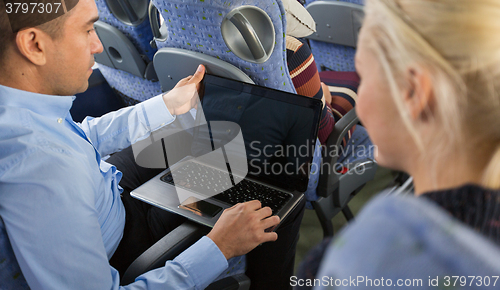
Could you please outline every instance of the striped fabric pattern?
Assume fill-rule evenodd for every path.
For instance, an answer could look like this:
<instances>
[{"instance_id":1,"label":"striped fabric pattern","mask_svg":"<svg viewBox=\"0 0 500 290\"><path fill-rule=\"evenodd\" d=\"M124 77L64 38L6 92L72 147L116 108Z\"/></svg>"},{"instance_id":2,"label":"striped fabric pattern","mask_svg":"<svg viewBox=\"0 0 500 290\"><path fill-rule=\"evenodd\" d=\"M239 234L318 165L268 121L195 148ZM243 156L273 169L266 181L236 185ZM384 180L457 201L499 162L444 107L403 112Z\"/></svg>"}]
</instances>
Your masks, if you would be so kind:
<instances>
[{"instance_id":1,"label":"striped fabric pattern","mask_svg":"<svg viewBox=\"0 0 500 290\"><path fill-rule=\"evenodd\" d=\"M320 82L324 82L329 88L332 99L331 103L327 103L322 113L322 117L320 123L318 137L322 145L325 144L335 125L335 123L354 107L357 99L357 89L359 85L359 77L356 72L338 72L332 71L318 72L314 58L308 45L290 36L286 36L286 42L288 67L293 84L298 94L319 99L323 99L323 91ZM354 126L343 140L343 146L346 146L353 133L356 126Z\"/></svg>"},{"instance_id":2,"label":"striped fabric pattern","mask_svg":"<svg viewBox=\"0 0 500 290\"><path fill-rule=\"evenodd\" d=\"M334 123L341 119L346 113L353 109L356 103L357 95L357 90L360 80L356 72L347 72L325 71L319 73L321 81L325 83L329 88L332 99L331 103L327 104L334 117ZM344 147L354 131L356 126L353 126L343 141Z\"/></svg>"},{"instance_id":3,"label":"striped fabric pattern","mask_svg":"<svg viewBox=\"0 0 500 290\"><path fill-rule=\"evenodd\" d=\"M500 190L495 190L472 184L467 184L459 188L428 192L421 195L421 196L429 199L436 203L454 217L470 227L476 232L481 234L500 247Z\"/></svg>"},{"instance_id":4,"label":"striped fabric pattern","mask_svg":"<svg viewBox=\"0 0 500 290\"><path fill-rule=\"evenodd\" d=\"M314 66L315 62L314 58L308 46L297 39L290 36L286 37L287 58L287 62L291 78L298 94L321 99L322 97L322 92L320 82L319 74L317 70Z\"/></svg>"},{"instance_id":5,"label":"striped fabric pattern","mask_svg":"<svg viewBox=\"0 0 500 290\"><path fill-rule=\"evenodd\" d=\"M320 76L317 69L314 58L308 46L296 39L290 36L286 36L287 59L287 63L291 78L297 94L318 99L323 99L323 89L322 91ZM318 135L321 144L325 144L328 137L332 131L335 123L334 117L331 111L325 106L322 113Z\"/></svg>"}]
</instances>

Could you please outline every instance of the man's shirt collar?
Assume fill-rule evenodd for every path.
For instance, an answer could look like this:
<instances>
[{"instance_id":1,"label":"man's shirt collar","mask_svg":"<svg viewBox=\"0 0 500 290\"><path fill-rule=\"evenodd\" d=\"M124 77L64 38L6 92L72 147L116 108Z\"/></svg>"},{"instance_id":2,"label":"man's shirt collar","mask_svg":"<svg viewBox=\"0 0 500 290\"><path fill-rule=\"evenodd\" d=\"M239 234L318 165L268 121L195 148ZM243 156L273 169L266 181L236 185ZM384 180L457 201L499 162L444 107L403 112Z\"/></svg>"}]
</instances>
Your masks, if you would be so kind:
<instances>
[{"instance_id":1,"label":"man's shirt collar","mask_svg":"<svg viewBox=\"0 0 500 290\"><path fill-rule=\"evenodd\" d=\"M0 85L0 106L22 107L30 110L38 114L49 117L53 117L57 120L64 119L67 115L73 103L75 96L59 96L34 93Z\"/></svg>"}]
</instances>

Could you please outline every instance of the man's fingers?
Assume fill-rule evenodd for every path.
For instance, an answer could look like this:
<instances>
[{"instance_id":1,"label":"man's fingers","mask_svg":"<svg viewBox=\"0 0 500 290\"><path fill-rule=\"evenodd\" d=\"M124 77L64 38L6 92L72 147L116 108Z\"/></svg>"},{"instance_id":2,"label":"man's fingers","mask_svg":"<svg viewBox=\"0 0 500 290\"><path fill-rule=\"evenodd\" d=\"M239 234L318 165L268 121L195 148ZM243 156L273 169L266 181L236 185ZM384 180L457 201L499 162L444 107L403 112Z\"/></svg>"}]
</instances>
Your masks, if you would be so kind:
<instances>
[{"instance_id":1,"label":"man's fingers","mask_svg":"<svg viewBox=\"0 0 500 290\"><path fill-rule=\"evenodd\" d=\"M261 207L261 202L258 200L254 200L250 201L243 203L251 210L257 210L261 208L262 206Z\"/></svg>"},{"instance_id":2,"label":"man's fingers","mask_svg":"<svg viewBox=\"0 0 500 290\"><path fill-rule=\"evenodd\" d=\"M272 211L270 207L264 207L262 208L257 210L258 216L262 219L263 219L272 215Z\"/></svg>"},{"instance_id":3,"label":"man's fingers","mask_svg":"<svg viewBox=\"0 0 500 290\"><path fill-rule=\"evenodd\" d=\"M262 225L265 229L278 225L280 221L280 218L277 216L272 216L268 218L262 220Z\"/></svg>"},{"instance_id":4,"label":"man's fingers","mask_svg":"<svg viewBox=\"0 0 500 290\"><path fill-rule=\"evenodd\" d=\"M228 211L233 210L237 207L239 207L243 205L243 203L238 203L230 207L225 209L224 211Z\"/></svg>"},{"instance_id":5,"label":"man's fingers","mask_svg":"<svg viewBox=\"0 0 500 290\"><path fill-rule=\"evenodd\" d=\"M191 99L191 103L192 107L194 107L200 99L199 96L199 91L198 93L199 88L199 84L195 84L197 85L191 83L190 85L194 85L194 89L192 98Z\"/></svg>"},{"instance_id":6,"label":"man's fingers","mask_svg":"<svg viewBox=\"0 0 500 290\"><path fill-rule=\"evenodd\" d=\"M196 95L191 99L191 108L193 108L197 109L198 99Z\"/></svg>"},{"instance_id":7,"label":"man's fingers","mask_svg":"<svg viewBox=\"0 0 500 290\"><path fill-rule=\"evenodd\" d=\"M179 92L182 92L184 96L191 96L190 100L189 98L189 104L193 103L193 100L197 100L198 98L198 93L196 87L196 85L191 83L189 83L185 85L178 88ZM184 99L186 104L187 102L188 104L188 99Z\"/></svg>"},{"instance_id":8,"label":"man's fingers","mask_svg":"<svg viewBox=\"0 0 500 290\"><path fill-rule=\"evenodd\" d=\"M180 80L179 83L184 84L188 84L190 80L191 80L193 76L191 75L188 76Z\"/></svg>"},{"instance_id":9,"label":"man's fingers","mask_svg":"<svg viewBox=\"0 0 500 290\"><path fill-rule=\"evenodd\" d=\"M226 209L226 210L233 209L237 206L241 204L240 203L236 203L238 204L235 204L232 206Z\"/></svg>"},{"instance_id":10,"label":"man's fingers","mask_svg":"<svg viewBox=\"0 0 500 290\"><path fill-rule=\"evenodd\" d=\"M266 232L265 234L264 232L263 239L261 241L262 243L267 242L276 241L278 238L278 236L276 232Z\"/></svg>"},{"instance_id":11,"label":"man's fingers","mask_svg":"<svg viewBox=\"0 0 500 290\"><path fill-rule=\"evenodd\" d=\"M196 84L200 83L204 76L205 72L205 68L204 66L200 64L197 70L193 76L189 81L189 83L193 83Z\"/></svg>"}]
</instances>

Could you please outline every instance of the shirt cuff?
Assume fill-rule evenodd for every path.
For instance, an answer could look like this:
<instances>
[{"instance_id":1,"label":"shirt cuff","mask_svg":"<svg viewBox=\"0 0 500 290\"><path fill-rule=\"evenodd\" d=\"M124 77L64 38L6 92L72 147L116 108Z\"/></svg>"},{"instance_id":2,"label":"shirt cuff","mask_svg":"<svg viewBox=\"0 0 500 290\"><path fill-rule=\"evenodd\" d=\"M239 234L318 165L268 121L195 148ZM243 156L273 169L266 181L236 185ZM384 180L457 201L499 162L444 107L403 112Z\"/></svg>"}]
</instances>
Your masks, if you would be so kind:
<instances>
[{"instance_id":1,"label":"shirt cuff","mask_svg":"<svg viewBox=\"0 0 500 290\"><path fill-rule=\"evenodd\" d=\"M182 265L194 282L200 289L204 289L206 287L212 282L228 267L228 263L225 257L215 243L208 237L204 236L198 241L174 259L174 261Z\"/></svg>"},{"instance_id":2,"label":"shirt cuff","mask_svg":"<svg viewBox=\"0 0 500 290\"><path fill-rule=\"evenodd\" d=\"M154 131L162 127L171 123L175 120L175 116L171 115L163 99L163 94L160 94L141 103L146 114L149 125L151 131Z\"/></svg>"}]
</instances>

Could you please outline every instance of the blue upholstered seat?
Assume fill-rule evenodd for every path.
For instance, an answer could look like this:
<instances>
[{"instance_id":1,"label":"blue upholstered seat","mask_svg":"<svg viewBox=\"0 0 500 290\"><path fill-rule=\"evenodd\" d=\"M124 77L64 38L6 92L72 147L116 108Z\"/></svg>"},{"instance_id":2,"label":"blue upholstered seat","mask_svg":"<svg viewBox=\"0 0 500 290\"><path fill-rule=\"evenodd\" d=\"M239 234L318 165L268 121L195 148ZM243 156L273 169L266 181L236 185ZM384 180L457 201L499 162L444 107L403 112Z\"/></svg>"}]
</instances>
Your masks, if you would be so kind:
<instances>
[{"instance_id":1,"label":"blue upholstered seat","mask_svg":"<svg viewBox=\"0 0 500 290\"><path fill-rule=\"evenodd\" d=\"M177 48L200 52L218 58L235 66L245 73L257 84L263 86L295 93L295 89L289 75L286 60L286 53L285 34L286 26L285 11L281 1L265 0L244 0L226 1L216 0L212 1L194 0L152 0L165 20L168 30L168 37L165 42L157 41L158 49L165 47ZM268 60L262 63L254 63L243 60L234 54L227 46L222 36L221 25L225 16L233 9L245 5L255 6L264 10L272 21L275 31L275 45L272 53Z\"/></svg>"},{"instance_id":2,"label":"blue upholstered seat","mask_svg":"<svg viewBox=\"0 0 500 290\"><path fill-rule=\"evenodd\" d=\"M127 72L99 64L99 68L105 78L111 87L118 91L124 99L125 103L130 105L143 101L161 93L161 88L159 83L144 79ZM150 41L154 38L150 26L149 19L147 16L139 25L129 25L117 19L113 14L105 0L95 0L99 13L99 20L104 22L116 28L124 34L133 44L146 62L152 61L154 55L157 51L150 46Z\"/></svg>"},{"instance_id":3,"label":"blue upholstered seat","mask_svg":"<svg viewBox=\"0 0 500 290\"><path fill-rule=\"evenodd\" d=\"M355 52L355 48L347 46L319 41L315 40L310 40L310 44L311 50L315 58L316 63L319 71L323 70L328 69L336 71L355 71L354 60ZM347 2L362 5L364 5L364 0L337 0L343 2ZM306 0L306 6L317 0Z\"/></svg>"}]
</instances>

